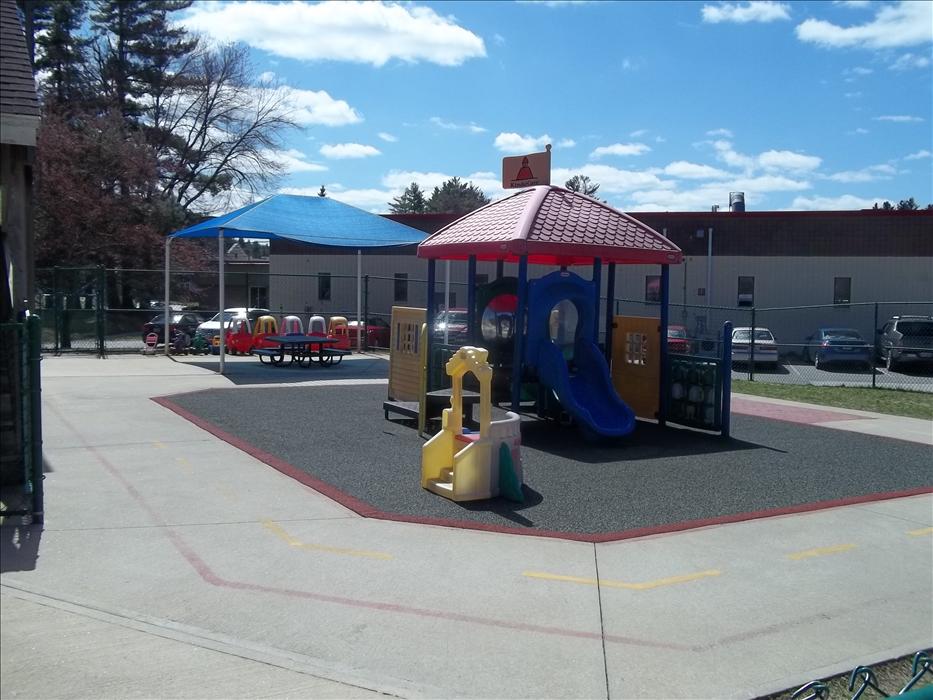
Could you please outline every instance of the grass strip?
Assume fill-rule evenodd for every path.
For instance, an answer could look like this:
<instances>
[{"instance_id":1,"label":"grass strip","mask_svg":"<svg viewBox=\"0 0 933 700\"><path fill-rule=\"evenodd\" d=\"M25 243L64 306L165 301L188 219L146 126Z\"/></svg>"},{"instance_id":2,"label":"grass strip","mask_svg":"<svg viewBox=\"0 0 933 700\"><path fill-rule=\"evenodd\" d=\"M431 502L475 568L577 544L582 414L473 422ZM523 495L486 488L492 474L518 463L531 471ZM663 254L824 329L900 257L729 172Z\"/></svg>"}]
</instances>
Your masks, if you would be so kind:
<instances>
[{"instance_id":1,"label":"grass strip","mask_svg":"<svg viewBox=\"0 0 933 700\"><path fill-rule=\"evenodd\" d=\"M875 389L864 387L828 387L805 385L776 384L743 380L733 380L732 385L733 392L814 404L824 406L831 406L933 420L933 394L899 389Z\"/></svg>"}]
</instances>

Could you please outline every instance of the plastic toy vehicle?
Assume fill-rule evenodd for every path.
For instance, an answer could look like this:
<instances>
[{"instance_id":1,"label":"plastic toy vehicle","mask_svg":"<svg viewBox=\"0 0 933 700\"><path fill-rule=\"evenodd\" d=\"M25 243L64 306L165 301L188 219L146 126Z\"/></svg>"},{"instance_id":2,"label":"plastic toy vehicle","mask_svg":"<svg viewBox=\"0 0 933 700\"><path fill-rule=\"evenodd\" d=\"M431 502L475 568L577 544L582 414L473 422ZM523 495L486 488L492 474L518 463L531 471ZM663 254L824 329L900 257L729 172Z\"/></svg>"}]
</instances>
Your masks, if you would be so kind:
<instances>
[{"instance_id":1,"label":"plastic toy vehicle","mask_svg":"<svg viewBox=\"0 0 933 700\"><path fill-rule=\"evenodd\" d=\"M245 317L234 320L233 324L233 328L227 331L225 342L228 350L233 354L249 354L253 348L253 336L249 319Z\"/></svg>"},{"instance_id":2,"label":"plastic toy vehicle","mask_svg":"<svg viewBox=\"0 0 933 700\"><path fill-rule=\"evenodd\" d=\"M235 319L244 317L253 323L261 316L271 313L268 309L260 308L254 308L236 307L224 309L223 318L225 327L230 325ZM214 315L211 319L200 324L197 328L197 333L205 337L210 344L214 346L218 345L221 322L221 314L219 313Z\"/></svg>"},{"instance_id":3,"label":"plastic toy vehicle","mask_svg":"<svg viewBox=\"0 0 933 700\"><path fill-rule=\"evenodd\" d=\"M764 364L776 367L778 363L778 350L775 338L768 328L755 327L754 332L754 364ZM733 329L732 340L732 361L736 363L748 363L751 359L752 329L747 327L742 327Z\"/></svg>"},{"instance_id":4,"label":"plastic toy vehicle","mask_svg":"<svg viewBox=\"0 0 933 700\"><path fill-rule=\"evenodd\" d=\"M928 361L933 360L933 316L892 316L879 332L878 345L879 358L884 362L887 369L891 370L901 363Z\"/></svg>"},{"instance_id":5,"label":"plastic toy vehicle","mask_svg":"<svg viewBox=\"0 0 933 700\"><path fill-rule=\"evenodd\" d=\"M870 344L864 340L857 330L846 328L821 328L810 338L811 344L807 346L807 359L813 361L815 367L819 368L833 362L856 362L872 368L873 364L872 358L873 350Z\"/></svg>"}]
</instances>

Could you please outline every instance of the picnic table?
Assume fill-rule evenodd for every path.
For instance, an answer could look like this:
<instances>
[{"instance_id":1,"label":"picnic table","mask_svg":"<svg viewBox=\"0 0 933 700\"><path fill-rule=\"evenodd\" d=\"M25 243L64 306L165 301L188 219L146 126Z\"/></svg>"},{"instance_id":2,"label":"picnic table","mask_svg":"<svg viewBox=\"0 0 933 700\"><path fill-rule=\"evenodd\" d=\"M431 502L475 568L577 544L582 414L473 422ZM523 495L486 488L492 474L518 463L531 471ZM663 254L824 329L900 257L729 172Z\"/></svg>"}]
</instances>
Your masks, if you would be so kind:
<instances>
[{"instance_id":1,"label":"picnic table","mask_svg":"<svg viewBox=\"0 0 933 700\"><path fill-rule=\"evenodd\" d=\"M338 364L349 351L337 349L330 347L338 342L338 339L320 335L289 334L280 336L267 336L265 341L279 344L278 349L270 348L253 349L252 354L260 357L260 362L275 365L284 365L288 356L288 364L296 363L300 366L310 366L314 361L323 366Z\"/></svg>"}]
</instances>

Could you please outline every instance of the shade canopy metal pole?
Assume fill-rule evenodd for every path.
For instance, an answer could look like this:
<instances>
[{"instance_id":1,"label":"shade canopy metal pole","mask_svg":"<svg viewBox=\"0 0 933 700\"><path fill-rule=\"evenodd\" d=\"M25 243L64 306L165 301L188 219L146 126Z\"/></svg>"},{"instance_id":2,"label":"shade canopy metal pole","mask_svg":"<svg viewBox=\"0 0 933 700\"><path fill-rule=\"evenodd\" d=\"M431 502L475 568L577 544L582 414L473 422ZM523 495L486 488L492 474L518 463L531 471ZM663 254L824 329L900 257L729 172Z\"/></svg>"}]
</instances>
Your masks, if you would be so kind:
<instances>
[{"instance_id":1,"label":"shade canopy metal pole","mask_svg":"<svg viewBox=\"0 0 933 700\"><path fill-rule=\"evenodd\" d=\"M225 256L224 243L224 232L222 228L218 230L219 277L219 316L220 320L219 339L219 373L224 375L225 365L225 337L226 329L224 308L225 310L225 283L224 260Z\"/></svg>"},{"instance_id":2,"label":"shade canopy metal pole","mask_svg":"<svg viewBox=\"0 0 933 700\"><path fill-rule=\"evenodd\" d=\"M477 263L476 256L469 256L468 260L467 281L467 331L469 342L473 344L479 343L476 325L476 267Z\"/></svg>"},{"instance_id":3,"label":"shade canopy metal pole","mask_svg":"<svg viewBox=\"0 0 933 700\"><path fill-rule=\"evenodd\" d=\"M434 295L435 290L436 264L435 259L431 258L428 261L427 284L426 315L426 361L425 365L426 377L426 390L431 392L434 388L432 381L433 345L433 331L435 310Z\"/></svg>"},{"instance_id":4,"label":"shade canopy metal pole","mask_svg":"<svg viewBox=\"0 0 933 700\"><path fill-rule=\"evenodd\" d=\"M593 262L593 281L596 293L596 312L594 315L594 341L598 344L599 339L600 321L601 281L602 260L598 257L594 257Z\"/></svg>"},{"instance_id":5,"label":"shade canopy metal pole","mask_svg":"<svg viewBox=\"0 0 933 700\"><path fill-rule=\"evenodd\" d=\"M660 425L665 426L668 414L669 392L668 384L669 366L668 339L669 315L669 290L670 274L669 265L665 264L661 266L660 294L661 298L660 303L659 341L660 359L659 384L659 412L658 419Z\"/></svg>"},{"instance_id":6,"label":"shade canopy metal pole","mask_svg":"<svg viewBox=\"0 0 933 700\"><path fill-rule=\"evenodd\" d=\"M357 249L357 306L356 310L357 330L357 353L362 352L362 336L365 331L362 321L362 256L361 249Z\"/></svg>"},{"instance_id":7,"label":"shade canopy metal pole","mask_svg":"<svg viewBox=\"0 0 933 700\"><path fill-rule=\"evenodd\" d=\"M169 331L170 321L169 317L170 283L170 245L173 239L169 236L166 240L165 249L164 282L165 297L164 304L164 331L163 335L164 345L164 355L169 356Z\"/></svg>"}]
</instances>

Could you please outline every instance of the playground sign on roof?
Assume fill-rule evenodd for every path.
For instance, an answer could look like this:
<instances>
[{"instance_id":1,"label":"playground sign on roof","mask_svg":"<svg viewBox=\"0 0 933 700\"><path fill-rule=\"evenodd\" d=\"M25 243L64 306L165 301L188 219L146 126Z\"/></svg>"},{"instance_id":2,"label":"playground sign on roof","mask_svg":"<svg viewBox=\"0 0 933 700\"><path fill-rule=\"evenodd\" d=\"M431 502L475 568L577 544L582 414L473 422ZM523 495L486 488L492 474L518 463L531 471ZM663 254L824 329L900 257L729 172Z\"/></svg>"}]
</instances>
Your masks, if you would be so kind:
<instances>
[{"instance_id":1,"label":"playground sign on roof","mask_svg":"<svg viewBox=\"0 0 933 700\"><path fill-rule=\"evenodd\" d=\"M533 187L539 185L549 185L551 172L551 145L547 144L545 152L503 158L503 176L502 185L504 189Z\"/></svg>"}]
</instances>

